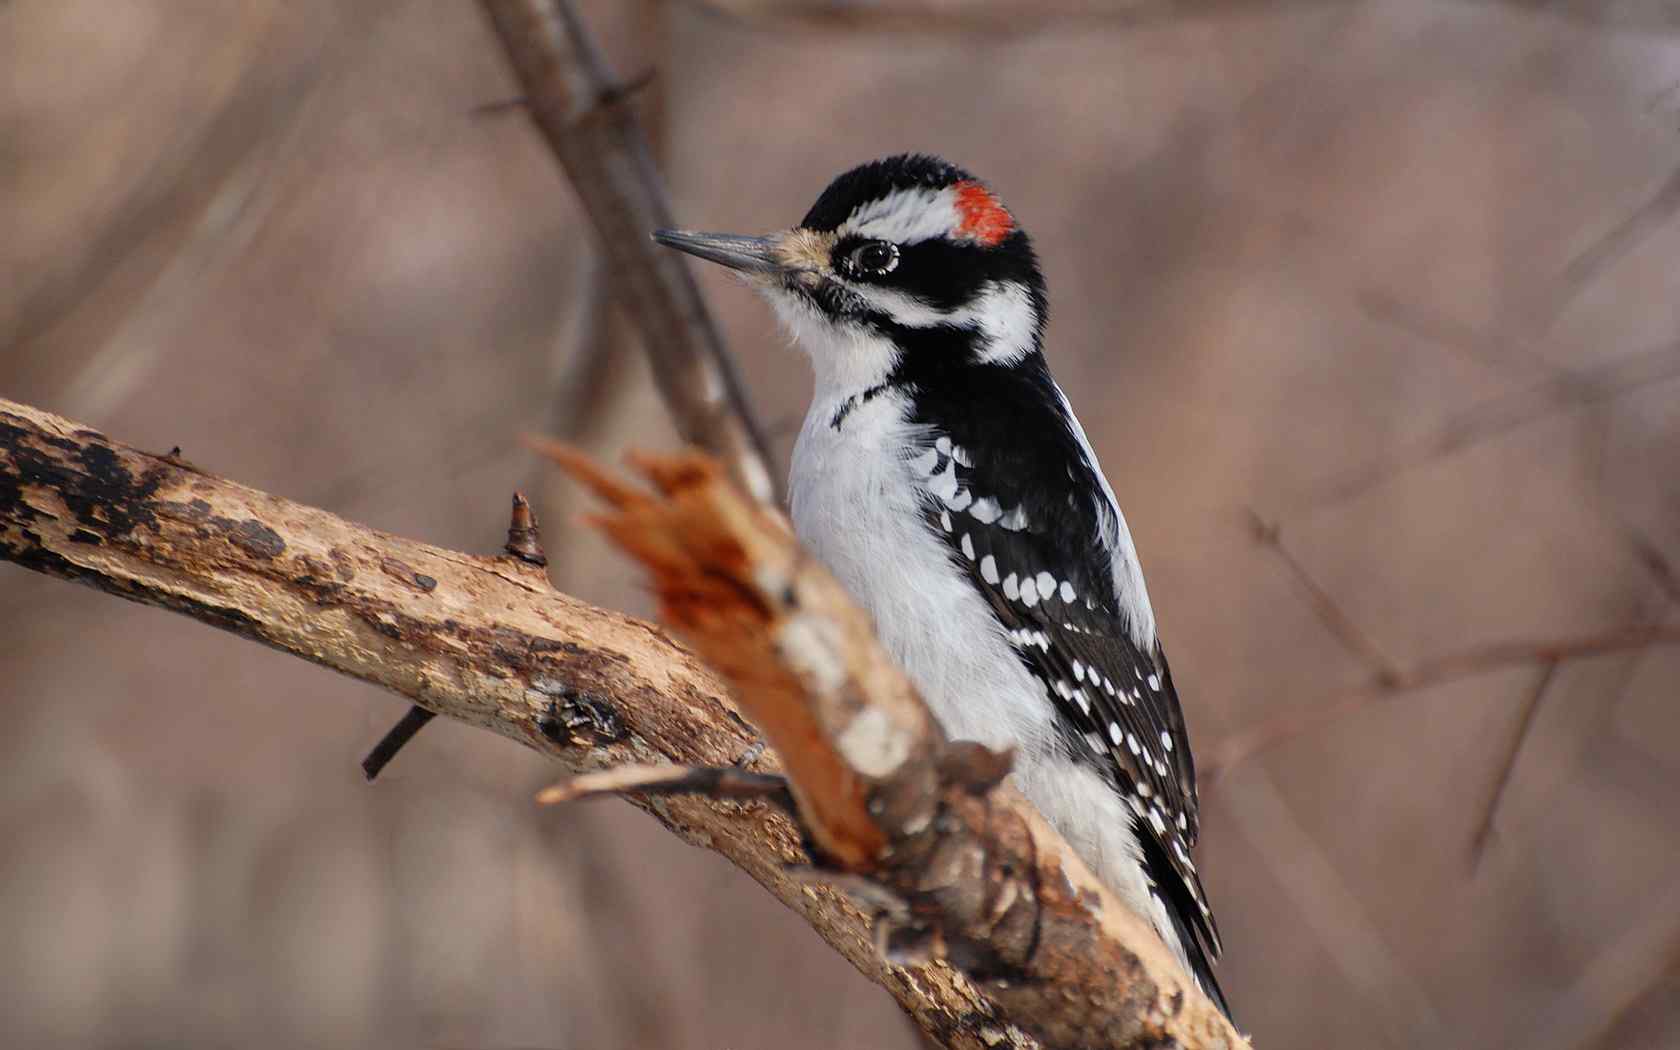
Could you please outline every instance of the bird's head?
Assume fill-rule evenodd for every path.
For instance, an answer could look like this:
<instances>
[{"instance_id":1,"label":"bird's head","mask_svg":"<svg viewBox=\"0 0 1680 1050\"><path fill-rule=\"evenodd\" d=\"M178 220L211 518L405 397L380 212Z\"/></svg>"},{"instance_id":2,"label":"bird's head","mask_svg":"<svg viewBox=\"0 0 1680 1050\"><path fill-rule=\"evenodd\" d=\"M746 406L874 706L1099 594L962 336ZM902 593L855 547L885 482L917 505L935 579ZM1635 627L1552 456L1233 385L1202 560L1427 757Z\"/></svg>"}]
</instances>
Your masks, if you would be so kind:
<instances>
[{"instance_id":1,"label":"bird's head","mask_svg":"<svg viewBox=\"0 0 1680 1050\"><path fill-rule=\"evenodd\" d=\"M840 373L860 382L871 376L884 378L908 355L939 354L945 363L1011 364L1037 351L1046 317L1044 283L1028 237L992 191L961 168L926 155L900 155L862 165L834 178L797 226L764 237L662 230L653 235L660 243L736 270L768 298L822 374Z\"/></svg>"}]
</instances>

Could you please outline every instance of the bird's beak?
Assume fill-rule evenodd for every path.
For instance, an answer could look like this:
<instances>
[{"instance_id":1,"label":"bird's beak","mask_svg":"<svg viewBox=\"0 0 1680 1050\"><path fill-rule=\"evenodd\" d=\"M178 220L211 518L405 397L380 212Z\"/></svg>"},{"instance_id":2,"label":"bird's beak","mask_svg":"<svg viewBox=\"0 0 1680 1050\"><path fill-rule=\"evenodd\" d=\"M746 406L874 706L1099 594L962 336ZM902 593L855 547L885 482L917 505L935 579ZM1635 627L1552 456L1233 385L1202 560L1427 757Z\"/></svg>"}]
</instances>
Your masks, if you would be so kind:
<instances>
[{"instance_id":1,"label":"bird's beak","mask_svg":"<svg viewBox=\"0 0 1680 1050\"><path fill-rule=\"evenodd\" d=\"M769 274L783 271L785 267L778 255L779 242L777 238L714 233L707 233L662 229L652 234L654 240L661 244L747 274Z\"/></svg>"}]
</instances>

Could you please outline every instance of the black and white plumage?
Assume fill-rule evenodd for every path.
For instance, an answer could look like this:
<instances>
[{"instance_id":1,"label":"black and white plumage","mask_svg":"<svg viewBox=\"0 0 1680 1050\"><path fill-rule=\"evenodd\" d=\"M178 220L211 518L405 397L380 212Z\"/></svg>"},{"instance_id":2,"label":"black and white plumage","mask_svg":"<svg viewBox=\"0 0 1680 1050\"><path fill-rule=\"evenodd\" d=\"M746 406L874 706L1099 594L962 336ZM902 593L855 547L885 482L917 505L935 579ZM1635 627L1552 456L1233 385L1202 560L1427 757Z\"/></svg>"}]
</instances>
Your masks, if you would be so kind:
<instances>
[{"instance_id":1,"label":"black and white plumage","mask_svg":"<svg viewBox=\"0 0 1680 1050\"><path fill-rule=\"evenodd\" d=\"M914 681L950 736L1017 750L1014 781L1107 884L1153 925L1207 992L1225 1005L1211 967L1220 943L1191 854L1198 833L1195 776L1185 727L1129 530L1079 423L1049 370L1041 348L1048 309L1044 285L1030 242L993 194L966 172L935 158L911 155L866 164L835 179L796 228L765 238L660 231L661 242L741 270L764 293L814 364L816 390L793 455L789 495L796 532L873 616L879 637Z\"/></svg>"}]
</instances>

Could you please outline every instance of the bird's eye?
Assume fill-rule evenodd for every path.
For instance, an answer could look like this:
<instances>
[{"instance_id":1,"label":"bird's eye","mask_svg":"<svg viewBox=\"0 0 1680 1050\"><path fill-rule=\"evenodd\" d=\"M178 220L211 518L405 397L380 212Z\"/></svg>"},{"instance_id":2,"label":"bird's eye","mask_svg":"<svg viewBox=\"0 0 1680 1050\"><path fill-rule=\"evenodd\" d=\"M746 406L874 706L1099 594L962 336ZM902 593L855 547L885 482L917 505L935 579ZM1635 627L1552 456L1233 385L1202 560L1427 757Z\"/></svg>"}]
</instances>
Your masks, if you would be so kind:
<instances>
[{"instance_id":1,"label":"bird's eye","mask_svg":"<svg viewBox=\"0 0 1680 1050\"><path fill-rule=\"evenodd\" d=\"M892 271L898 264L899 255L896 245L888 241L872 240L859 245L850 252L846 259L846 268L857 276L879 276Z\"/></svg>"}]
</instances>

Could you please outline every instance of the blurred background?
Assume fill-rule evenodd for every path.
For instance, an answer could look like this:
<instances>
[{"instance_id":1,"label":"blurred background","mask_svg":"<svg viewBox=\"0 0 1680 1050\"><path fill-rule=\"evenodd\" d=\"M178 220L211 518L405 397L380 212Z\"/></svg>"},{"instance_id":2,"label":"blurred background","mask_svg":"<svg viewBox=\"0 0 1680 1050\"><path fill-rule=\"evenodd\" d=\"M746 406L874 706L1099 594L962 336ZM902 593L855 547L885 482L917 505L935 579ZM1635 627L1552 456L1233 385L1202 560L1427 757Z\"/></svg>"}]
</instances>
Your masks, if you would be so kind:
<instances>
[{"instance_id":1,"label":"blurred background","mask_svg":"<svg viewBox=\"0 0 1680 1050\"><path fill-rule=\"evenodd\" d=\"M1374 2L1100 5L595 1L581 5L623 77L657 71L639 99L685 225L750 232L791 224L842 168L896 150L938 151L989 179L1037 241L1052 292L1051 360L1107 463L1140 548L1204 773L1202 864L1228 945L1222 976L1241 1023L1265 1047L1673 1048L1680 1038L1680 648L1628 645L1629 632L1680 614L1680 16L1669 3ZM0 12L0 391L257 487L435 544L488 553L501 545L510 490L532 488L560 588L640 614L650 605L631 573L573 525L578 505L514 440L532 428L571 436L603 452L673 444L633 334L612 306L572 193L520 112L485 107L517 93L476 6L461 0L12 0ZM185 620L0 564L0 1044L20 1047L915 1048L896 1007L748 880L616 801L539 811L529 800L556 770L505 739L435 723L370 787L356 762L405 708L393 697ZM808 392L808 372L761 304L713 269L698 269L784 462ZM1524 640L1597 640L1603 650L1554 663ZM1408 687L1350 694L1386 668Z\"/></svg>"}]
</instances>

